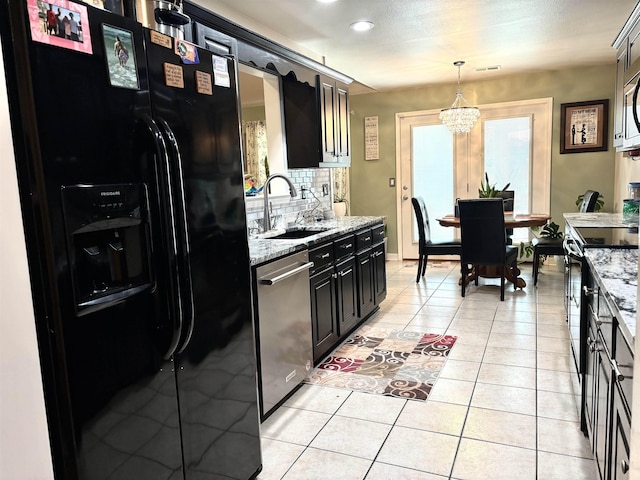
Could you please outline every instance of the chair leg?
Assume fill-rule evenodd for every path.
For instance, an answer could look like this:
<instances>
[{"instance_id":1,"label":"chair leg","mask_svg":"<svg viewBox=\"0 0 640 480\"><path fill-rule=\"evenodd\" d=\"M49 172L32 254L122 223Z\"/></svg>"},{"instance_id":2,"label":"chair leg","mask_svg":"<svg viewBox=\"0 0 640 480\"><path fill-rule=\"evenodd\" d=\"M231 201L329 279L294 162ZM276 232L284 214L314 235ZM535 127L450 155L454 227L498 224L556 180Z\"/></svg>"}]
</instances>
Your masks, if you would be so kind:
<instances>
[{"instance_id":1,"label":"chair leg","mask_svg":"<svg viewBox=\"0 0 640 480\"><path fill-rule=\"evenodd\" d=\"M501 281L500 300L503 301L504 301L505 280L505 278L504 270L503 268L501 275Z\"/></svg>"},{"instance_id":2,"label":"chair leg","mask_svg":"<svg viewBox=\"0 0 640 480\"><path fill-rule=\"evenodd\" d=\"M538 274L539 266L539 256L538 254L534 252L533 261L533 269L532 273L534 281L534 286L537 285Z\"/></svg>"},{"instance_id":3,"label":"chair leg","mask_svg":"<svg viewBox=\"0 0 640 480\"><path fill-rule=\"evenodd\" d=\"M428 259L428 255L426 253L424 256L424 260L423 262L421 276L424 277L426 272L427 263Z\"/></svg>"},{"instance_id":4,"label":"chair leg","mask_svg":"<svg viewBox=\"0 0 640 480\"><path fill-rule=\"evenodd\" d=\"M467 272L467 265L463 262L461 262L461 296L465 298L465 291Z\"/></svg>"},{"instance_id":5,"label":"chair leg","mask_svg":"<svg viewBox=\"0 0 640 480\"><path fill-rule=\"evenodd\" d=\"M423 256L422 254L419 254L419 260L417 274L416 279L416 283L419 283L421 272L422 268Z\"/></svg>"},{"instance_id":6,"label":"chair leg","mask_svg":"<svg viewBox=\"0 0 640 480\"><path fill-rule=\"evenodd\" d=\"M479 269L479 265L473 265L473 267L472 267L475 272L474 278L475 280L475 285L478 286L479 284L479 274L478 276Z\"/></svg>"}]
</instances>

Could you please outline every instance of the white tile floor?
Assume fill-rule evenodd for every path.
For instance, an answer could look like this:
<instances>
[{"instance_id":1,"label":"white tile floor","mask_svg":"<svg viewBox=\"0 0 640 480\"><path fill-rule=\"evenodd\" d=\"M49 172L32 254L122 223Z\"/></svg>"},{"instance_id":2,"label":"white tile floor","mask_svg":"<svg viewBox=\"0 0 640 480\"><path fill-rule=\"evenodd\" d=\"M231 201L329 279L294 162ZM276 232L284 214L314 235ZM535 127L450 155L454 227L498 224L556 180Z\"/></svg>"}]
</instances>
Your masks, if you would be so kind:
<instances>
[{"instance_id":1,"label":"white tile floor","mask_svg":"<svg viewBox=\"0 0 640 480\"><path fill-rule=\"evenodd\" d=\"M580 431L572 368L563 304L563 277L552 265L544 265L541 269L537 288L532 286L530 263L521 267L528 286L516 293L508 283L504 303L499 300L499 279L480 279L480 287L470 286L464 299L460 297L458 263L430 261L425 278L415 284L416 262L387 262L388 295L380 311L367 323L389 328L456 335L458 339L427 401L423 402L306 384L262 425L264 468L259 480L354 480L517 479L574 480L595 478L594 465L587 440Z\"/></svg>"}]
</instances>

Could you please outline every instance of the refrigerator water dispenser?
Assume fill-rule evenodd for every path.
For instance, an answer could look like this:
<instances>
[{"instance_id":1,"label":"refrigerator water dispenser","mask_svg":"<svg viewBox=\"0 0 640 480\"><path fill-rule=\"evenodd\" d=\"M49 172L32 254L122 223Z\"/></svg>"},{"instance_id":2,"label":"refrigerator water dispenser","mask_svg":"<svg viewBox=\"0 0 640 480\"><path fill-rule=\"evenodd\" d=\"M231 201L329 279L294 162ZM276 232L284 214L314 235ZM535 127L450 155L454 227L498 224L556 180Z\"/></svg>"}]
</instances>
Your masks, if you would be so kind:
<instances>
[{"instance_id":1,"label":"refrigerator water dispenser","mask_svg":"<svg viewBox=\"0 0 640 480\"><path fill-rule=\"evenodd\" d=\"M146 189L143 184L111 184L107 185L88 185L66 186L62 188L63 213L66 233L71 277L77 315L82 315L110 306L149 288L152 282L152 274L150 266L150 247Z\"/></svg>"}]
</instances>

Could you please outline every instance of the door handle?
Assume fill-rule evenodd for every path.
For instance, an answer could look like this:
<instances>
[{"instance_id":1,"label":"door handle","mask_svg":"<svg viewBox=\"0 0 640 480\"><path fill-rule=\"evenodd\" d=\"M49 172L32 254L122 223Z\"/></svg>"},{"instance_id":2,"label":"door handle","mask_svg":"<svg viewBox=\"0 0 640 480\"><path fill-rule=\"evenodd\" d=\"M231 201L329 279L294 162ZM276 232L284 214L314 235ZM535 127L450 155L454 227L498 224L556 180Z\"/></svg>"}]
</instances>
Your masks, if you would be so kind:
<instances>
[{"instance_id":1,"label":"door handle","mask_svg":"<svg viewBox=\"0 0 640 480\"><path fill-rule=\"evenodd\" d=\"M277 283L293 276L303 271L308 270L314 265L313 262L307 262L282 274L278 275L274 277L264 277L260 278L260 283L266 285L273 285Z\"/></svg>"}]
</instances>

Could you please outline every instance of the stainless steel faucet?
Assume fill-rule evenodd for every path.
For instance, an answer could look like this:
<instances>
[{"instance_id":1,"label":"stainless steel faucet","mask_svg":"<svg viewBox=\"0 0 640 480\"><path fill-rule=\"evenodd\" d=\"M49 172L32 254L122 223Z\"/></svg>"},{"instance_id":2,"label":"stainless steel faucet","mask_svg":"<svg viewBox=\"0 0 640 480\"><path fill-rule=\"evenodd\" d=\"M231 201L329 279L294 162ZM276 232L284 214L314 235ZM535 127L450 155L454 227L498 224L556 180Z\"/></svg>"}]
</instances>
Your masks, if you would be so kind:
<instances>
[{"instance_id":1,"label":"stainless steel faucet","mask_svg":"<svg viewBox=\"0 0 640 480\"><path fill-rule=\"evenodd\" d=\"M269 176L265 182L263 189L264 208L263 231L266 232L271 230L271 219L269 209L269 186L271 181L275 178L281 178L285 180L289 185L290 193L291 198L295 198L297 194L295 186L289 178L282 174L273 174Z\"/></svg>"}]
</instances>

